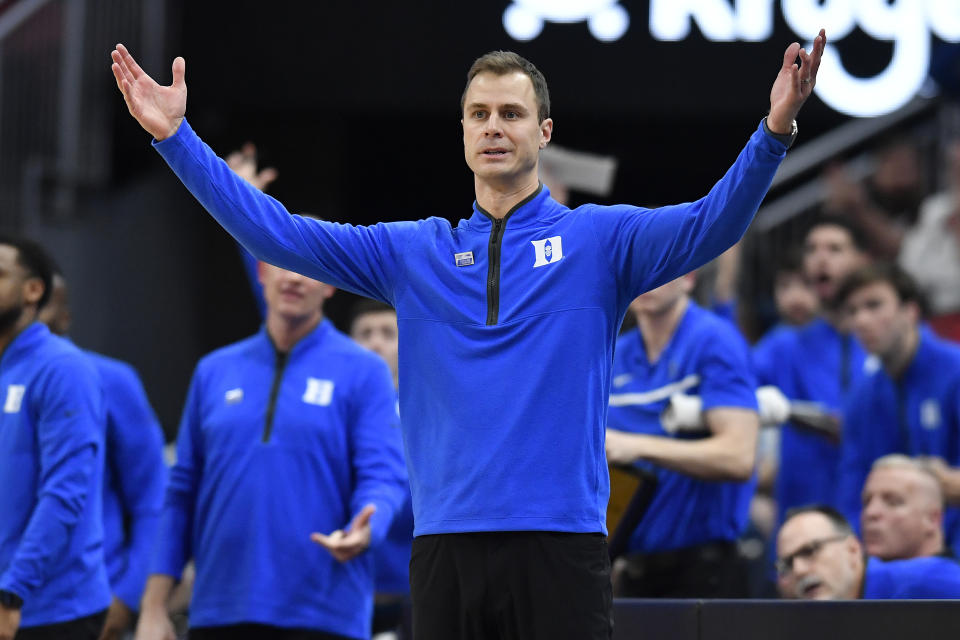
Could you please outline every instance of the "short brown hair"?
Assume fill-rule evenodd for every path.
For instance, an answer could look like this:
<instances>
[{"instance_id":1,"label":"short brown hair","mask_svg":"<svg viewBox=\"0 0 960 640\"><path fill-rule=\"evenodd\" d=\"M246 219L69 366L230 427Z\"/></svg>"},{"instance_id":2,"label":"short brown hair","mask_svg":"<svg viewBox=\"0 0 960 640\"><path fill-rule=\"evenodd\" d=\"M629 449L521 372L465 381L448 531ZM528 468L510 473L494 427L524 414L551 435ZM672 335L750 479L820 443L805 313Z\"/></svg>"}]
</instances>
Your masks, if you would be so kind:
<instances>
[{"instance_id":1,"label":"short brown hair","mask_svg":"<svg viewBox=\"0 0 960 640\"><path fill-rule=\"evenodd\" d=\"M467 74L467 81L461 97L461 113L463 112L467 91L473 79L481 73L490 73L500 76L519 71L527 75L531 79L537 102L539 123L550 117L550 103L549 92L545 78L532 62L513 52L500 50L489 52L474 61Z\"/></svg>"},{"instance_id":2,"label":"short brown hair","mask_svg":"<svg viewBox=\"0 0 960 640\"><path fill-rule=\"evenodd\" d=\"M923 314L926 305L921 292L915 281L905 270L893 263L876 263L859 269L848 276L842 283L837 292L836 300L839 305L844 305L853 293L865 287L879 283L886 283L893 289L901 303L915 302Z\"/></svg>"}]
</instances>

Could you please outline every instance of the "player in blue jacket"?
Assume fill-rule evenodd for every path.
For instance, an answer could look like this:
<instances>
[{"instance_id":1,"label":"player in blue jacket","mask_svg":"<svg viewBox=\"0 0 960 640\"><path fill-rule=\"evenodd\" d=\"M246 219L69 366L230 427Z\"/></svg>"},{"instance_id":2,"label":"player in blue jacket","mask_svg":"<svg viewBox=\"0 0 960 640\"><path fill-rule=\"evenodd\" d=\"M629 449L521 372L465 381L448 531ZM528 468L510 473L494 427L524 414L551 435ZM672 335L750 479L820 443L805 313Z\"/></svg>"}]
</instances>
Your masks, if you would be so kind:
<instances>
[{"instance_id":1,"label":"player in blue jacket","mask_svg":"<svg viewBox=\"0 0 960 640\"><path fill-rule=\"evenodd\" d=\"M0 505L0 637L21 639L58 637L95 640L99 635L111 597L103 555L103 530L101 510L105 431L100 382L91 361L68 341L51 334L46 326L36 321L37 312L49 298L52 287L52 264L40 247L26 240L0 236L0 484L4 488Z\"/></svg>"},{"instance_id":2,"label":"player in blue jacket","mask_svg":"<svg viewBox=\"0 0 960 640\"><path fill-rule=\"evenodd\" d=\"M960 599L960 565L954 558L936 556L887 561L866 557L860 543L846 519L835 509L824 505L796 508L789 513L778 535L778 558L776 562L779 590L783 598L817 600L866 599Z\"/></svg>"},{"instance_id":3,"label":"player in blue jacket","mask_svg":"<svg viewBox=\"0 0 960 640\"><path fill-rule=\"evenodd\" d=\"M694 277L692 273L637 297L630 307L639 325L617 340L606 444L609 461L624 464L640 461L657 475L656 494L628 544L627 565L615 586L618 597L731 598L747 596L746 568L737 551L737 540L744 532L755 484L752 480L758 428L756 388L746 343L732 324L695 304L689 297ZM702 399L706 433L666 433L660 418L674 394L696 395Z\"/></svg>"},{"instance_id":4,"label":"player in blue jacket","mask_svg":"<svg viewBox=\"0 0 960 640\"><path fill-rule=\"evenodd\" d=\"M185 119L184 60L175 59L173 86L157 86L120 44L112 55L114 76L132 115L156 140L156 148L189 189L226 229L258 258L392 305L397 310L400 338L400 400L415 519L411 580L415 634L421 638L493 637L500 626L503 634L532 638L551 637L607 638L611 632L611 602L604 522L609 489L603 444L615 338L629 303L640 294L685 274L720 254L743 235L795 133L795 118L814 85L826 36L821 32L809 54L794 43L787 49L771 95L771 110L725 177L697 202L651 210L630 206L583 206L573 211L553 200L538 179L539 151L550 142L553 130L546 79L530 62L511 52L492 52L473 63L461 102L465 160L474 174L476 199L471 215L454 226L442 218L358 227L293 217L280 204L243 181L198 138ZM424 166L424 184L411 187L429 188L429 165ZM428 141L421 157L434 163Z\"/></svg>"},{"instance_id":5,"label":"player in blue jacket","mask_svg":"<svg viewBox=\"0 0 960 640\"><path fill-rule=\"evenodd\" d=\"M753 360L759 385L776 385L789 399L815 402L840 416L848 396L862 372L866 354L855 337L844 326L842 314L837 308L836 295L845 277L866 263L865 240L858 228L842 218L825 217L813 220L805 236L803 250L803 272L820 299L821 315L805 325L796 327L781 326L762 339L753 349ZM835 504L840 446L825 436L805 431L787 423L782 427L779 448L779 461L774 489L779 524L788 509L812 503Z\"/></svg>"},{"instance_id":6,"label":"player in blue jacket","mask_svg":"<svg viewBox=\"0 0 960 640\"><path fill-rule=\"evenodd\" d=\"M191 638L369 638L373 595L372 558L363 551L383 540L406 491L394 387L387 365L374 354L356 345L322 317L322 303L333 292L330 286L263 263L260 270L268 312L264 328L254 336L203 357L194 374L178 436L177 451L138 628L138 637L151 638L170 633L164 603L188 559L195 559L196 577L190 614Z\"/></svg>"},{"instance_id":7,"label":"player in blue jacket","mask_svg":"<svg viewBox=\"0 0 960 640\"><path fill-rule=\"evenodd\" d=\"M96 368L102 385L106 420L106 460L103 484L104 553L110 585L114 595L104 627L103 640L120 637L132 625L134 613L138 610L147 575L149 558L163 502L167 471L163 456L164 441L161 427L151 406L137 372L127 363L90 351L84 351ZM67 336L72 322L67 283L61 272L54 270L52 298L39 315L39 319L56 335Z\"/></svg>"},{"instance_id":8,"label":"player in blue jacket","mask_svg":"<svg viewBox=\"0 0 960 640\"><path fill-rule=\"evenodd\" d=\"M897 265L878 264L853 273L842 286L840 296L853 329L864 346L875 357L869 370L850 396L844 419L838 490L842 511L851 522L859 521L863 486L873 462L890 453L939 458L952 468L960 467L960 347L939 338L920 323L920 293L913 279ZM944 514L944 528L947 544L956 547L960 542L960 511L949 507Z\"/></svg>"}]
</instances>

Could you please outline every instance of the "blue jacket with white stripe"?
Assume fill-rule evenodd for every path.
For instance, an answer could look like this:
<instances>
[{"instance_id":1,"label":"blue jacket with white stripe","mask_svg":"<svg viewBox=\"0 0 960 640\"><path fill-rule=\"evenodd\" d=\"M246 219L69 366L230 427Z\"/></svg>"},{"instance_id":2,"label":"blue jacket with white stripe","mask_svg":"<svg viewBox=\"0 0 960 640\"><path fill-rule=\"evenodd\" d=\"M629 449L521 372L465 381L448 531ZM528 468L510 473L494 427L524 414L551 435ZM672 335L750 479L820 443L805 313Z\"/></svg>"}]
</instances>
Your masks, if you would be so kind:
<instances>
[{"instance_id":1,"label":"blue jacket with white stripe","mask_svg":"<svg viewBox=\"0 0 960 640\"><path fill-rule=\"evenodd\" d=\"M200 140L185 120L176 134L154 145L203 206L257 258L390 304L398 311L400 402L417 534L515 530L604 532L609 485L603 445L615 339L629 302L641 293L669 281L713 259L743 236L787 149L759 127L726 175L699 201L656 209L587 205L571 210L552 199L543 187L496 220L475 203L471 215L454 226L442 218L362 226L338 224L290 215L282 205L240 179Z\"/></svg>"}]
</instances>

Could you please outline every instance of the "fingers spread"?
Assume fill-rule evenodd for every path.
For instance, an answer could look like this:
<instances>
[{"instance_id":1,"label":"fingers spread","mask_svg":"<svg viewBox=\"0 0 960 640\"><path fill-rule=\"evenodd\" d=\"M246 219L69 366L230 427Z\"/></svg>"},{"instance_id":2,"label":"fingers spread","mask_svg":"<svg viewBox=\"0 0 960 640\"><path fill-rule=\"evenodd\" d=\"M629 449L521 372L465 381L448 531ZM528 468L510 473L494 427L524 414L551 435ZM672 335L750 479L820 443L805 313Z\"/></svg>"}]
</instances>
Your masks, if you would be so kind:
<instances>
[{"instance_id":1,"label":"fingers spread","mask_svg":"<svg viewBox=\"0 0 960 640\"><path fill-rule=\"evenodd\" d=\"M799 43L795 42L789 45L785 51L784 55L782 69L788 69L792 65L793 65L797 57L800 47Z\"/></svg>"}]
</instances>

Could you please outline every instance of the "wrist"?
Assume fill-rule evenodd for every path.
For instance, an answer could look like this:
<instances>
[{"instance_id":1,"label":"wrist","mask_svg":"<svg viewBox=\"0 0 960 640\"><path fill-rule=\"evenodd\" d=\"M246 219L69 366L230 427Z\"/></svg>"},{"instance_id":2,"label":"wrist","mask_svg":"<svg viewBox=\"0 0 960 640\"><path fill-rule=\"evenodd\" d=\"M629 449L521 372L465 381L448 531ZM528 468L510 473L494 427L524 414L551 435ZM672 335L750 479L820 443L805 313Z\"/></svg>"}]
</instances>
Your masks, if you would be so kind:
<instances>
[{"instance_id":1,"label":"wrist","mask_svg":"<svg viewBox=\"0 0 960 640\"><path fill-rule=\"evenodd\" d=\"M24 601L19 595L8 590L0 589L0 606L10 610L18 610L22 608Z\"/></svg>"},{"instance_id":2,"label":"wrist","mask_svg":"<svg viewBox=\"0 0 960 640\"><path fill-rule=\"evenodd\" d=\"M765 133L770 136L786 145L788 148L792 146L797 136L798 131L796 121L791 119L788 124L784 124L773 119L769 115L762 120Z\"/></svg>"}]
</instances>

